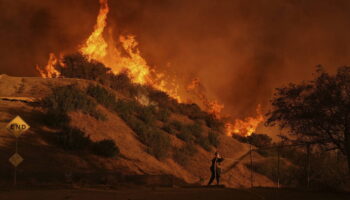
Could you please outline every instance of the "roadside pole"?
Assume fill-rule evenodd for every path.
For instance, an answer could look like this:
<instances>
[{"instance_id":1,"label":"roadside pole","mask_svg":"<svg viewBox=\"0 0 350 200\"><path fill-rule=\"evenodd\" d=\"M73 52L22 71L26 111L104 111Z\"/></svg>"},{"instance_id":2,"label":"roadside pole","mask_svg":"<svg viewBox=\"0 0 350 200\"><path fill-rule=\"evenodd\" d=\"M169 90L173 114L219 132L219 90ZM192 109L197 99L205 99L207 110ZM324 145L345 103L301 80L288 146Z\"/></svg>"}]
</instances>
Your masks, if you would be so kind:
<instances>
[{"instance_id":1,"label":"roadside pole","mask_svg":"<svg viewBox=\"0 0 350 200\"><path fill-rule=\"evenodd\" d=\"M9 158L9 162L14 166L14 176L13 185L16 186L17 184L17 169L18 165L22 163L24 159L18 154L18 140L22 133L23 133L29 129L30 127L20 116L16 116L13 120L12 119L6 127L9 132L15 137L15 153Z\"/></svg>"},{"instance_id":2,"label":"roadside pole","mask_svg":"<svg viewBox=\"0 0 350 200\"><path fill-rule=\"evenodd\" d=\"M253 169L252 154L252 146L250 143L250 169L251 175L250 180L251 184L251 188L253 188Z\"/></svg>"},{"instance_id":3,"label":"roadside pole","mask_svg":"<svg viewBox=\"0 0 350 200\"><path fill-rule=\"evenodd\" d=\"M17 182L17 165L14 165L14 186L16 186ZM15 138L16 142L15 153L18 154L18 137Z\"/></svg>"}]
</instances>

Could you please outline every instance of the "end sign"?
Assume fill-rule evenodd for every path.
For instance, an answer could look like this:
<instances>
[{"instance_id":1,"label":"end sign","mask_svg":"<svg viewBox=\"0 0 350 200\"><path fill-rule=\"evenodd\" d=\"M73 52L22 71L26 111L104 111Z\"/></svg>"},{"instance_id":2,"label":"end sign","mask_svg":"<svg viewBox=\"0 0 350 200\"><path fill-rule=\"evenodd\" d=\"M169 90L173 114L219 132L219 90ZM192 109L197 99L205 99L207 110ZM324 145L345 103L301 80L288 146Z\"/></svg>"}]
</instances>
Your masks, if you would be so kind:
<instances>
[{"instance_id":1,"label":"end sign","mask_svg":"<svg viewBox=\"0 0 350 200\"><path fill-rule=\"evenodd\" d=\"M8 131L12 133L14 136L18 138L23 132L27 131L30 127L21 117L17 116L6 126L6 127Z\"/></svg>"}]
</instances>

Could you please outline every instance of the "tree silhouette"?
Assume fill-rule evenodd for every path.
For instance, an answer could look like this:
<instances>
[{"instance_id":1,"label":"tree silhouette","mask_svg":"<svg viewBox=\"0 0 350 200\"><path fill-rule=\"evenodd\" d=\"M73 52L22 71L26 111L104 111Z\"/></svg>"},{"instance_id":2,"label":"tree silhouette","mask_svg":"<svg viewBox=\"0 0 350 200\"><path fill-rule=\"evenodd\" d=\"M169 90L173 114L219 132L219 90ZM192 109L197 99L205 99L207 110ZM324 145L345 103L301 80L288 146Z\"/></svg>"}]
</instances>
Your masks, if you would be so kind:
<instances>
[{"instance_id":1,"label":"tree silhouette","mask_svg":"<svg viewBox=\"0 0 350 200\"><path fill-rule=\"evenodd\" d=\"M338 68L336 74L332 75L324 71L322 67L318 66L316 72L315 79L297 84L292 83L285 87L277 88L272 101L272 110L267 114L268 118L266 124L271 126L278 125L283 129L288 129L293 136L299 141L307 143L313 143L318 144L329 150L334 149L338 149L347 157L349 172L350 174L350 67L347 66Z\"/></svg>"}]
</instances>

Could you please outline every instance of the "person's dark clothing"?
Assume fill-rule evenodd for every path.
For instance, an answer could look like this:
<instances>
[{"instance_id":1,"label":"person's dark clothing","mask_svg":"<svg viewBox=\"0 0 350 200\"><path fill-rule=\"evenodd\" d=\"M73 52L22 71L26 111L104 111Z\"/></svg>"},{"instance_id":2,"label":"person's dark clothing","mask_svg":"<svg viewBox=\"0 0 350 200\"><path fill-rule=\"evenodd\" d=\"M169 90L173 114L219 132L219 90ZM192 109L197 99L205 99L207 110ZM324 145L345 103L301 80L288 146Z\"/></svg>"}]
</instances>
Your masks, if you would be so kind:
<instances>
[{"instance_id":1,"label":"person's dark clothing","mask_svg":"<svg viewBox=\"0 0 350 200\"><path fill-rule=\"evenodd\" d=\"M221 166L220 167L221 162L225 159L221 158L216 158L216 157L212 159L212 164L210 168L211 174L210 181L209 179L208 185L210 185L216 177L217 184L221 183L220 182Z\"/></svg>"}]
</instances>

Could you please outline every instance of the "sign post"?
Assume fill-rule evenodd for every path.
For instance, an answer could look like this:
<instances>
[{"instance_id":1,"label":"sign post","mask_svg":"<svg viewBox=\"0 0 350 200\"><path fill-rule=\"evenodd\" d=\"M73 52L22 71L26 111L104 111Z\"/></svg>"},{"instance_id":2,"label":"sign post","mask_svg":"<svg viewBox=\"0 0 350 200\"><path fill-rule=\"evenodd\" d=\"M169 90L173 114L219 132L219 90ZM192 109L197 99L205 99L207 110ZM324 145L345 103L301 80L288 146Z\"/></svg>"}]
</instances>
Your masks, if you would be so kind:
<instances>
[{"instance_id":1,"label":"sign post","mask_svg":"<svg viewBox=\"0 0 350 200\"><path fill-rule=\"evenodd\" d=\"M9 158L9 162L14 166L14 186L16 186L17 180L17 166L22 163L24 159L18 154L18 139L21 135L23 133L29 129L30 127L20 116L16 116L13 120L9 122L9 123L6 127L9 132L14 136L16 140L15 143L15 153Z\"/></svg>"}]
</instances>

